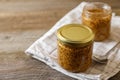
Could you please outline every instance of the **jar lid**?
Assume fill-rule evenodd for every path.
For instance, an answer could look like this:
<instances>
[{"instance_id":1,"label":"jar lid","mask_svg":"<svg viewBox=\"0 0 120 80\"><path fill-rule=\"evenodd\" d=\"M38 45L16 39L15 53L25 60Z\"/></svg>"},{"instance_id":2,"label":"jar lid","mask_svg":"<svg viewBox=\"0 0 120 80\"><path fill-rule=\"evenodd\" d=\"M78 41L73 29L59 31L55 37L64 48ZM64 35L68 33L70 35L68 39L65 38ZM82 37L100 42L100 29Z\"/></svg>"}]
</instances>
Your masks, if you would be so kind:
<instances>
[{"instance_id":1,"label":"jar lid","mask_svg":"<svg viewBox=\"0 0 120 80\"><path fill-rule=\"evenodd\" d=\"M69 44L74 44L82 46L86 45L92 41L93 41L94 37L94 34L90 28L84 25L80 24L68 24L66 25L65 25L58 29L57 34L58 39L63 42Z\"/></svg>"}]
</instances>

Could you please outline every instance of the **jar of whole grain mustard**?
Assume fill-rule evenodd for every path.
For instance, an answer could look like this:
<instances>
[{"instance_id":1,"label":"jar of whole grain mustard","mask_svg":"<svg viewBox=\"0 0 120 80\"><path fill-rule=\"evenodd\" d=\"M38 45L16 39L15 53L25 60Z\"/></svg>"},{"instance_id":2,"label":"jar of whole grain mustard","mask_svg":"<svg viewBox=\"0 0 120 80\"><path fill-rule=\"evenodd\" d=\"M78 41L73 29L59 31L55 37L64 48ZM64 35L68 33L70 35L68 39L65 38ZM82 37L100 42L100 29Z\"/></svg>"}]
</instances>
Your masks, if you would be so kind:
<instances>
[{"instance_id":1,"label":"jar of whole grain mustard","mask_svg":"<svg viewBox=\"0 0 120 80\"><path fill-rule=\"evenodd\" d=\"M91 29L88 27L84 25L78 24L68 24L63 26L57 30L58 52L58 62L62 68L63 68L71 72L82 72L88 69L92 62L92 52L93 48L91 47L93 47L94 35Z\"/></svg>"},{"instance_id":2,"label":"jar of whole grain mustard","mask_svg":"<svg viewBox=\"0 0 120 80\"><path fill-rule=\"evenodd\" d=\"M82 16L82 23L88 26L94 31L95 35L95 41L100 41L104 40L108 38L110 34L110 30L111 20L112 12L111 8L108 4L100 2L92 2L87 4L86 4L83 9Z\"/></svg>"}]
</instances>

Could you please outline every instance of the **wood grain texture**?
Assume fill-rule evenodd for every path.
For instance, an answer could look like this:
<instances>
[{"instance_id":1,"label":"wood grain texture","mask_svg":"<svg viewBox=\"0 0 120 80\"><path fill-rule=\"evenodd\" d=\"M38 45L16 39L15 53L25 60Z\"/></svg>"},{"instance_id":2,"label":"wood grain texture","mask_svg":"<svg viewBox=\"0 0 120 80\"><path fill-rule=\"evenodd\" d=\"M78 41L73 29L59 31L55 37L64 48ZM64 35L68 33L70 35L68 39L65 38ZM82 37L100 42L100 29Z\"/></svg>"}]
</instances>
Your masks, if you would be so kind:
<instances>
[{"instance_id":1,"label":"wood grain texture","mask_svg":"<svg viewBox=\"0 0 120 80\"><path fill-rule=\"evenodd\" d=\"M66 1L62 0L57 1L55 0L43 0L45 1L39 0L16 0L18 1L14 0L1 0L0 3L0 31L4 31L17 30L28 30L33 29L31 30L35 29L50 28L62 17L69 11L78 5L82 0L64 0ZM108 0L102 0L100 1L106 2L111 5L113 9L118 9L114 11L117 11L119 8L119 4L120 2L117 0L111 1L113 0L106 1ZM92 1L98 1L96 0L89 0Z\"/></svg>"},{"instance_id":2,"label":"wood grain texture","mask_svg":"<svg viewBox=\"0 0 120 80\"><path fill-rule=\"evenodd\" d=\"M77 80L72 78L71 78L57 71L50 68L50 67L43 63L28 56L24 54L24 52L30 45L47 31L62 17L69 11L78 5L82 0L37 0L0 0L0 45L1 43L0 50L0 80ZM118 4L120 4L119 0L99 0L101 1L109 3L113 8L115 12L117 12L118 16L120 13L120 9L119 11L120 5ZM119 80L120 78L120 72L112 78L109 80ZM88 0L91 1L100 1L98 0Z\"/></svg>"}]
</instances>

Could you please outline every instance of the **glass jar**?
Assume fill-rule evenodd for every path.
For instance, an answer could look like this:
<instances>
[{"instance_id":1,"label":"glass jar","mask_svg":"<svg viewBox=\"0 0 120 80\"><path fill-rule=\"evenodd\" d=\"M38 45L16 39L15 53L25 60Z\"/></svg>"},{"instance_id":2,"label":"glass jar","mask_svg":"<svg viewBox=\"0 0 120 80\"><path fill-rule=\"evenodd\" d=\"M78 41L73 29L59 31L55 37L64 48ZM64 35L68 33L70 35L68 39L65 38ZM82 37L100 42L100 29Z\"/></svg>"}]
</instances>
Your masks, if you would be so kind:
<instances>
[{"instance_id":1,"label":"glass jar","mask_svg":"<svg viewBox=\"0 0 120 80\"><path fill-rule=\"evenodd\" d=\"M62 67L67 70L71 72L82 72L88 69L92 62L92 51L94 35L92 31L89 27L79 24L67 24L69 25L65 25L58 29L57 33L58 43L58 62L60 65Z\"/></svg>"},{"instance_id":2,"label":"glass jar","mask_svg":"<svg viewBox=\"0 0 120 80\"><path fill-rule=\"evenodd\" d=\"M95 34L95 41L100 41L104 40L108 38L110 34L110 30L111 20L112 12L111 8L108 4L100 2L91 2L93 3L89 3L84 6L82 16L82 22L83 24L88 26L92 29Z\"/></svg>"}]
</instances>

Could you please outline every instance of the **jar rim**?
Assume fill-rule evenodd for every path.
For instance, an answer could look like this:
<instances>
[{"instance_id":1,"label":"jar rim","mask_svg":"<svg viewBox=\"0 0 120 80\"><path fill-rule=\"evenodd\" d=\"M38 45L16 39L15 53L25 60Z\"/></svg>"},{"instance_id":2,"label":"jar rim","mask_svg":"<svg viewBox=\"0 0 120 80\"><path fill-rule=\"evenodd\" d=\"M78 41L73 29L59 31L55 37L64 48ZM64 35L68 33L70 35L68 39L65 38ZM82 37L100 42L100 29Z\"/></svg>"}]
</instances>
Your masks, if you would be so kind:
<instances>
[{"instance_id":1,"label":"jar rim","mask_svg":"<svg viewBox=\"0 0 120 80\"><path fill-rule=\"evenodd\" d=\"M83 11L88 14L93 15L97 14L98 15L107 14L111 14L112 12L111 6L106 3L102 2L92 2L88 3L84 6ZM97 12L97 10L98 10L98 11ZM102 11L99 11L100 10Z\"/></svg>"}]
</instances>

